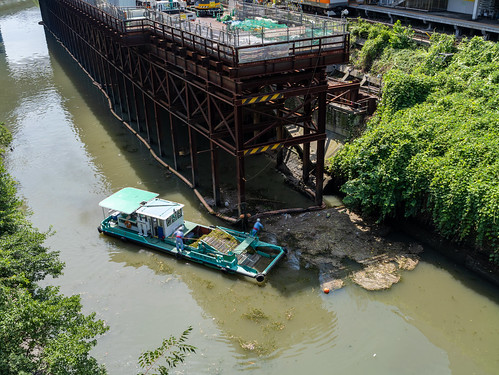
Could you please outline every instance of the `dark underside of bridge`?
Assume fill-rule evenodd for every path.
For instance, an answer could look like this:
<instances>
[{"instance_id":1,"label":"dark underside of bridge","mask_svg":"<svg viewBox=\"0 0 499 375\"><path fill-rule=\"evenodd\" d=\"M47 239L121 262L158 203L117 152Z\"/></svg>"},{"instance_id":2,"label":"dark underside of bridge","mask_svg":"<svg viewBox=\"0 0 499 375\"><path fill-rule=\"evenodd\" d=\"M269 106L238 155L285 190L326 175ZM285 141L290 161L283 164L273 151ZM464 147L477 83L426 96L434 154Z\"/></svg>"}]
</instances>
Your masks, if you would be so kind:
<instances>
[{"instance_id":1,"label":"dark underside of bridge","mask_svg":"<svg viewBox=\"0 0 499 375\"><path fill-rule=\"evenodd\" d=\"M175 28L152 20L131 22L115 17L81 0L40 0L43 21L46 27L69 51L110 99L114 110L144 138L160 158L169 157L175 169L188 174L184 176L194 188L199 184L199 155L210 155L211 179L209 186L216 204L220 203L219 153L230 154L235 160L234 186L237 190L238 214L244 214L246 210L246 196L245 159L265 150L280 150L284 147L302 144L304 152L303 158L304 180L312 170L315 175L315 204L322 204L322 183L323 179L327 83L325 70L327 65L347 62L349 57L347 32L336 36L314 37L308 43L288 42L289 51L285 57L241 63L245 47L237 47L197 35L189 30ZM182 168L179 162L181 152L180 139L187 140L190 169ZM299 125L303 131L297 136L291 137L283 130L287 124ZM317 161L313 170L310 164L310 142L317 142ZM251 53L258 54L258 46L251 45ZM282 161L277 154L277 163Z\"/></svg>"}]
</instances>

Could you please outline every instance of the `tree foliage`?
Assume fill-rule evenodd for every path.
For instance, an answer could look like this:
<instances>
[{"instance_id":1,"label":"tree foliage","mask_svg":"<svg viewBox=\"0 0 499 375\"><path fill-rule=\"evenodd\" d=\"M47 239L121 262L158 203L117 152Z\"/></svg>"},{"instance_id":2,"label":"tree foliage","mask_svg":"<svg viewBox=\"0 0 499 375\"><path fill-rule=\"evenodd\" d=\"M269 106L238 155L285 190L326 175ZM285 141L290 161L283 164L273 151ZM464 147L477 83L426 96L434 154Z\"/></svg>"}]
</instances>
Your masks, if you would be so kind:
<instances>
[{"instance_id":1,"label":"tree foliage","mask_svg":"<svg viewBox=\"0 0 499 375\"><path fill-rule=\"evenodd\" d=\"M103 334L108 330L103 321L96 319L95 313L85 315L81 313L82 306L78 295L68 297L60 294L58 288L51 286L42 287L37 284L48 276L55 277L61 275L64 264L59 260L58 252L51 251L42 245L51 232L41 233L31 225L22 209L22 201L18 198L15 182L5 170L2 159L0 159L0 374L49 374L53 375L64 374L105 374L106 370L89 353L96 344L96 337ZM190 326L179 338L172 336L164 341L158 349L143 353L138 360L145 373L157 372L163 375L184 361L188 353L195 353L196 347L184 343L192 329ZM13 139L2 122L0 125L0 157ZM158 363L165 356L166 366Z\"/></svg>"},{"instance_id":2,"label":"tree foliage","mask_svg":"<svg viewBox=\"0 0 499 375\"><path fill-rule=\"evenodd\" d=\"M5 169L0 159L0 354L0 374L97 374L106 372L88 352L97 344L95 337L106 332L107 328L102 321L95 319L95 314L83 315L79 296L66 297L60 294L58 288L48 286L43 288L37 284L47 276L56 277L62 273L63 263L59 260L57 252L50 251L42 245L49 233L41 233L32 226L21 209L22 203L17 196L15 183ZM11 138L4 126L0 123L0 140L2 147L7 146Z\"/></svg>"},{"instance_id":3,"label":"tree foliage","mask_svg":"<svg viewBox=\"0 0 499 375\"><path fill-rule=\"evenodd\" d=\"M195 353L196 349L194 346L185 343L189 334L192 330L192 327L190 327L184 331L179 338L171 336L163 341L161 346L154 350L144 352L139 358L139 364L143 371L140 375L153 374L156 370L158 375L167 375L169 371L181 363L183 363L186 357L190 353ZM166 363L166 366L159 363L162 357Z\"/></svg>"},{"instance_id":4,"label":"tree foliage","mask_svg":"<svg viewBox=\"0 0 499 375\"><path fill-rule=\"evenodd\" d=\"M395 67L383 76L384 85L381 102L376 113L370 121L363 136L348 144L331 161L331 172L345 181L342 190L346 194L345 203L379 219L401 216L423 218L431 222L444 237L457 241L473 241L477 246L490 252L491 260L499 262L499 45L477 37L457 43L453 36L434 34L429 48L420 48L413 53L421 63L411 71ZM414 47L410 46L405 55L410 59Z\"/></svg>"}]
</instances>

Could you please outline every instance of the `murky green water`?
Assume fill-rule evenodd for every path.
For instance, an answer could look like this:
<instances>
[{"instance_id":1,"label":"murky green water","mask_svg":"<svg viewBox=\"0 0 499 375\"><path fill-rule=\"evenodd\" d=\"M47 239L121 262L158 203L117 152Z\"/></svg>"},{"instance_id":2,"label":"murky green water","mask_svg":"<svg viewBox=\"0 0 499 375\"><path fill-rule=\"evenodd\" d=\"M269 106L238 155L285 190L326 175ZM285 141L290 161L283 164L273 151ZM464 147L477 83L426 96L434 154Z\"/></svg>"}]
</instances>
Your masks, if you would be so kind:
<instances>
[{"instance_id":1,"label":"murky green water","mask_svg":"<svg viewBox=\"0 0 499 375\"><path fill-rule=\"evenodd\" d=\"M188 341L199 349L178 372L193 374L304 374L499 374L499 301L497 289L436 255L427 254L416 270L404 274L401 282L389 291L367 292L353 285L328 295L320 293L317 273L297 268L292 261L281 264L265 286L180 261L161 254L99 235L96 228L103 215L97 202L122 187L133 186L160 193L162 197L185 203L187 218L214 225L216 220L203 211L191 191L157 165L133 137L129 135L109 113L105 101L75 64L54 41L44 33L38 8L29 1L2 1L0 5L0 31L3 43L0 47L0 121L5 121L14 134L13 151L6 154L9 172L19 181L19 189L33 213L32 222L43 231L52 226L56 233L47 241L50 248L60 251L66 266L64 276L55 281L65 294L81 293L85 311L94 311L112 327L100 340L94 354L114 374L136 374L136 360L142 351L158 346L164 337L179 334L191 324L194 329ZM305 205L308 201L292 192L276 195L287 201ZM273 176L272 169L260 174L260 168L248 172L266 181ZM282 189L276 182L270 187L281 194Z\"/></svg>"}]
</instances>

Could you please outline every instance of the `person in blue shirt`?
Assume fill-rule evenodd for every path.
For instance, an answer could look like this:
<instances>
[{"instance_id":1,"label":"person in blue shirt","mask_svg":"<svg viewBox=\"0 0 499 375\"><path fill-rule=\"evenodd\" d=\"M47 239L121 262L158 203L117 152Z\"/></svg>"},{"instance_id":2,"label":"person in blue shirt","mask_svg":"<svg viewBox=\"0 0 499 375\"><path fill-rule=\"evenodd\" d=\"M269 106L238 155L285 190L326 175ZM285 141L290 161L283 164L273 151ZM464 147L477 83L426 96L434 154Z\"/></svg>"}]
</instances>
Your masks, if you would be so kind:
<instances>
[{"instance_id":1,"label":"person in blue shirt","mask_svg":"<svg viewBox=\"0 0 499 375\"><path fill-rule=\"evenodd\" d=\"M257 232L262 229L263 229L263 225L261 223L259 218L258 218L254 225L252 230L250 231L250 235L252 236L256 236Z\"/></svg>"},{"instance_id":2,"label":"person in blue shirt","mask_svg":"<svg viewBox=\"0 0 499 375\"><path fill-rule=\"evenodd\" d=\"M175 236L176 240L176 248L178 253L181 250L183 253L184 247L183 239L184 235L182 228L182 226L175 231L173 235Z\"/></svg>"}]
</instances>

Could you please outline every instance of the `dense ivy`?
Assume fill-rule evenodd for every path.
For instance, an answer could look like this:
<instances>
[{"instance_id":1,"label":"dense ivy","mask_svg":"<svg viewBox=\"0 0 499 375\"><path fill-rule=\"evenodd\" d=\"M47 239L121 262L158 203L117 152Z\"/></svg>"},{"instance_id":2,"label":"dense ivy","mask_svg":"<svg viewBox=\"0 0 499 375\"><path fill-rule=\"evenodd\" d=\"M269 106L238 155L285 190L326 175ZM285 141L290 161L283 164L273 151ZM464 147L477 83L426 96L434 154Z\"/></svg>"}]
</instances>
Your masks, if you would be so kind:
<instances>
[{"instance_id":1,"label":"dense ivy","mask_svg":"<svg viewBox=\"0 0 499 375\"><path fill-rule=\"evenodd\" d=\"M377 111L368 124L366 132L359 138L345 146L331 161L331 172L344 180L343 190L346 204L383 220L388 217L416 217L429 220L444 237L457 241L473 241L477 247L489 251L491 259L499 263L499 113L499 45L477 37L457 43L453 36L434 34L429 47L424 48L409 44L402 54L397 54L397 58L404 56L413 69L409 70L400 63L391 65L391 69L383 76L384 85L381 101ZM378 40L380 33L365 30L378 28L360 23L358 32ZM387 61L386 51L392 48L388 38L384 37L383 57ZM411 62L411 55L420 63L415 67ZM367 40L362 49L372 47ZM382 33L387 33L386 27L381 27ZM362 59L356 62L364 67Z\"/></svg>"},{"instance_id":2,"label":"dense ivy","mask_svg":"<svg viewBox=\"0 0 499 375\"><path fill-rule=\"evenodd\" d=\"M371 68L374 63L385 55L392 55L396 54L400 51L414 48L416 44L413 39L414 33L412 29L401 26L400 20L396 21L392 28L384 25L378 25L374 26L366 22L359 19L350 29L353 43L363 40L363 47L356 58L356 62L363 70L371 70L376 73L380 73L381 69Z\"/></svg>"}]
</instances>

